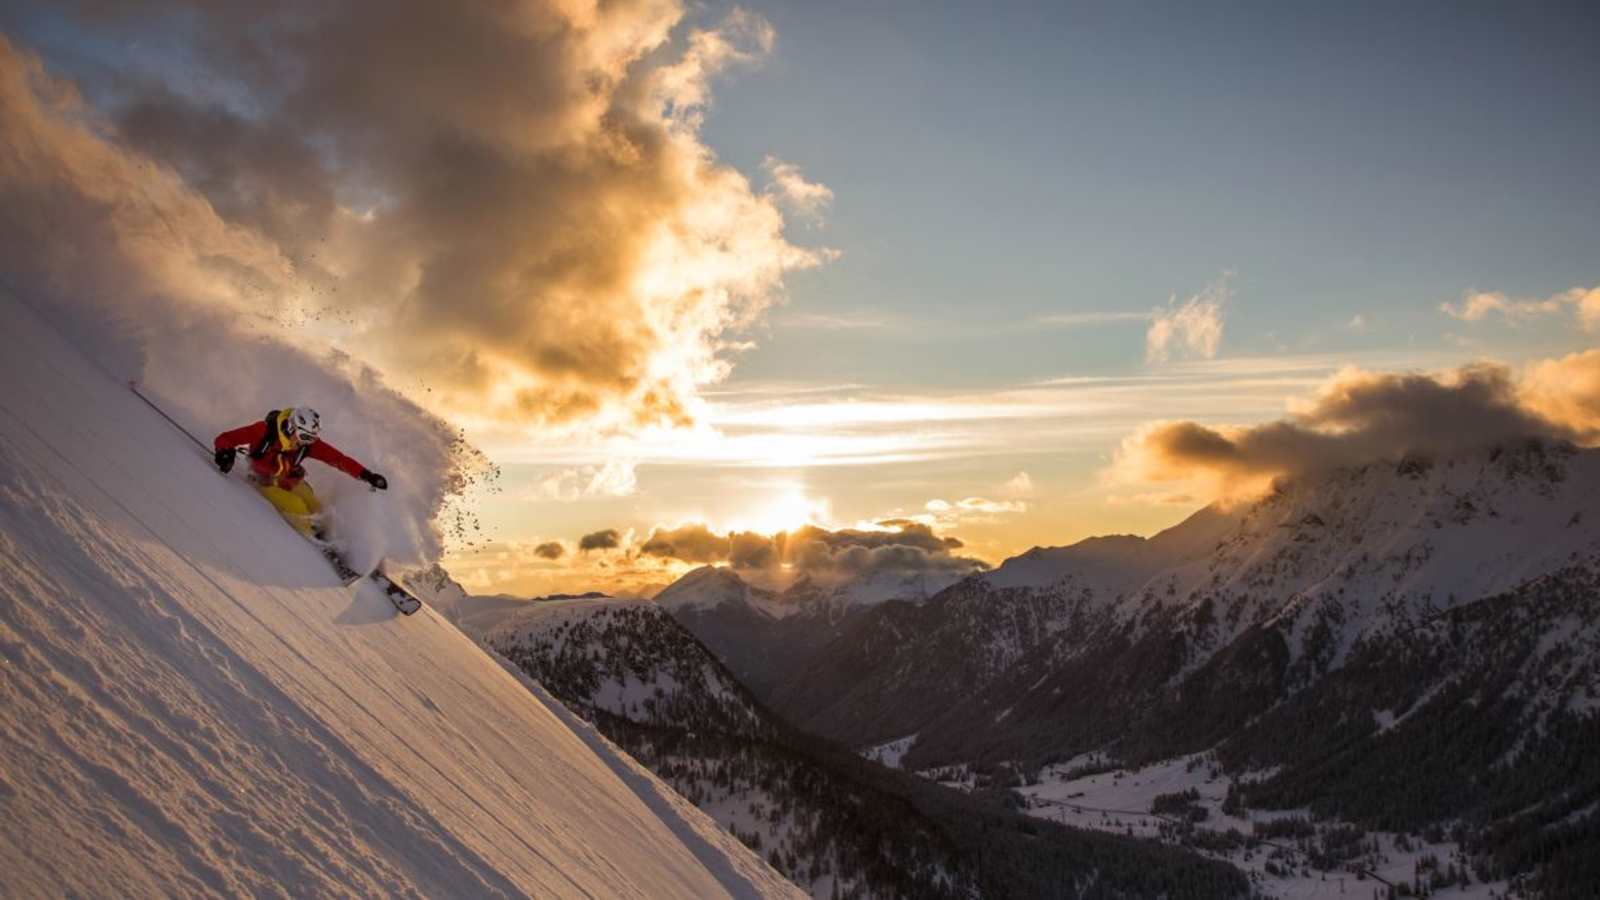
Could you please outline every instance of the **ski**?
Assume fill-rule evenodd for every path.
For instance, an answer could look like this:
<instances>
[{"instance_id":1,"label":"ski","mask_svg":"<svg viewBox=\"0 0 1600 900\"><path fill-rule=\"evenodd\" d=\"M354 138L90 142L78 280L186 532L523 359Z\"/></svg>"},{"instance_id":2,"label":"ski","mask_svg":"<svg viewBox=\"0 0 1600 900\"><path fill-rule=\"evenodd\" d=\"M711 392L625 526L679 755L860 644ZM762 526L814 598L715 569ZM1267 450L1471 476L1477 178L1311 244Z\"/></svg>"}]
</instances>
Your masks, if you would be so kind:
<instances>
[{"instance_id":1,"label":"ski","mask_svg":"<svg viewBox=\"0 0 1600 900\"><path fill-rule=\"evenodd\" d=\"M407 616L414 615L422 606L422 602L407 587L384 571L381 562L367 577L380 585L390 601L400 613Z\"/></svg>"},{"instance_id":2,"label":"ski","mask_svg":"<svg viewBox=\"0 0 1600 900\"><path fill-rule=\"evenodd\" d=\"M351 567L340 552L334 546L311 539L311 541L319 550L332 567L344 586L349 586L368 574Z\"/></svg>"},{"instance_id":3,"label":"ski","mask_svg":"<svg viewBox=\"0 0 1600 900\"><path fill-rule=\"evenodd\" d=\"M423 604L405 585L384 570L382 560L369 571L363 572L352 567L336 547L312 539L346 587L364 578L372 581L378 585L398 611L407 616L415 614Z\"/></svg>"}]
</instances>

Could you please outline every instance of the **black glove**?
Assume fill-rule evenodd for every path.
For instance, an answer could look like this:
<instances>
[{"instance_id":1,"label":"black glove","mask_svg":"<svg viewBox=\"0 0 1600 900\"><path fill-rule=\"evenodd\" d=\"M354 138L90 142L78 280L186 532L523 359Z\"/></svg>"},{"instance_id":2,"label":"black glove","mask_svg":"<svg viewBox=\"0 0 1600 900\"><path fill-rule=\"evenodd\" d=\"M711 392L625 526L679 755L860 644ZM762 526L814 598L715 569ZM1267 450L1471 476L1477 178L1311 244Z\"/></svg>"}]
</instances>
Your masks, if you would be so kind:
<instances>
[{"instance_id":1,"label":"black glove","mask_svg":"<svg viewBox=\"0 0 1600 900\"><path fill-rule=\"evenodd\" d=\"M223 448L215 451L215 462L221 472L225 473L229 473L234 464L237 452L235 448Z\"/></svg>"},{"instance_id":2,"label":"black glove","mask_svg":"<svg viewBox=\"0 0 1600 900\"><path fill-rule=\"evenodd\" d=\"M374 488L380 490L387 490L387 482L383 475L368 470L364 470L359 477Z\"/></svg>"}]
</instances>

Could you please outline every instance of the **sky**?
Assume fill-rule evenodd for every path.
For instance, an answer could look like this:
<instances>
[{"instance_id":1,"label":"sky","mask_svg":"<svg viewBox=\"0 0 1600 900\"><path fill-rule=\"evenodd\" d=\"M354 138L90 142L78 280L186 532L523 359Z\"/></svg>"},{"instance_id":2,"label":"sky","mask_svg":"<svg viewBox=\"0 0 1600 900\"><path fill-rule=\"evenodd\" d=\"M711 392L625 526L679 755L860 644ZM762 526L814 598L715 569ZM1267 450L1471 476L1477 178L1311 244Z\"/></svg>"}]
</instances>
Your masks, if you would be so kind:
<instances>
[{"instance_id":1,"label":"sky","mask_svg":"<svg viewBox=\"0 0 1600 900\"><path fill-rule=\"evenodd\" d=\"M1208 503L1305 469L1531 432L1588 442L1600 411L1600 182L1593 159L1600 140L1600 15L1588 4L1028 4L531 2L484 10L350 1L261 12L251 4L70 4L3 14L9 54L83 96L70 118L136 171L144 165L226 250L185 251L197 272L161 289L267 314L280 330L369 364L386 384L464 434L499 474L466 502L483 531L452 545L445 564L475 590L528 594L593 587L647 593L698 562L730 562L730 532L773 534L807 524L877 547L885 531L926 556L994 563L1023 550L1109 532L1153 533ZM38 263L12 259L13 280Z\"/></svg>"}]
</instances>

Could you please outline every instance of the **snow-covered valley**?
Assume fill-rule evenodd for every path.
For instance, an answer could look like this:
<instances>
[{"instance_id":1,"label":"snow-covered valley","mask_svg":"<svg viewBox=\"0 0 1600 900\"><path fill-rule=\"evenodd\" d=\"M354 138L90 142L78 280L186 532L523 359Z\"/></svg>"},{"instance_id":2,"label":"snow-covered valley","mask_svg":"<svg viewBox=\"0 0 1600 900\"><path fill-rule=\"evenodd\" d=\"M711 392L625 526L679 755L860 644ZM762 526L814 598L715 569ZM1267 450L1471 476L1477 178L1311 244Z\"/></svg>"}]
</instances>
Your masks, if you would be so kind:
<instances>
[{"instance_id":1,"label":"snow-covered valley","mask_svg":"<svg viewBox=\"0 0 1600 900\"><path fill-rule=\"evenodd\" d=\"M1459 844L1430 835L1369 831L1339 821L1313 820L1307 811L1264 811L1233 808L1226 801L1234 779L1220 771L1214 759L1198 754L1131 769L1109 768L1086 759L1045 768L1036 783L1018 788L1030 815L1078 827L1161 838L1224 859L1249 872L1256 887L1268 896L1290 900L1324 900L1340 896L1383 897L1390 886L1407 885L1436 897L1484 898L1507 895L1509 885L1505 881L1443 884L1452 868L1465 869ZM1338 859L1328 850L1343 851L1351 843L1361 848Z\"/></svg>"}]
</instances>

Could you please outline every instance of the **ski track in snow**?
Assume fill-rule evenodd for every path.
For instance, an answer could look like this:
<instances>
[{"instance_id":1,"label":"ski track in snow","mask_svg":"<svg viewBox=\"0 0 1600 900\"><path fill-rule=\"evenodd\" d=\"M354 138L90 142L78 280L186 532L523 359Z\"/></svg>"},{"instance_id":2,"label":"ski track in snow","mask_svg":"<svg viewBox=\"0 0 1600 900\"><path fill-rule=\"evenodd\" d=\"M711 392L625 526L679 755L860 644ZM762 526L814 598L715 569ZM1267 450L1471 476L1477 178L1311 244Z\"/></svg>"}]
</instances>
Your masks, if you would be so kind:
<instances>
[{"instance_id":1,"label":"ski track in snow","mask_svg":"<svg viewBox=\"0 0 1600 900\"><path fill-rule=\"evenodd\" d=\"M343 589L319 555L237 478L219 478L184 437L68 346L30 310L0 293L0 329L13 338L0 366L7 389L0 401L0 871L0 895L179 896L793 896L795 889L705 818L674 810L664 786L574 725L429 608L403 619L371 583ZM313 468L315 483L341 476Z\"/></svg>"}]
</instances>

